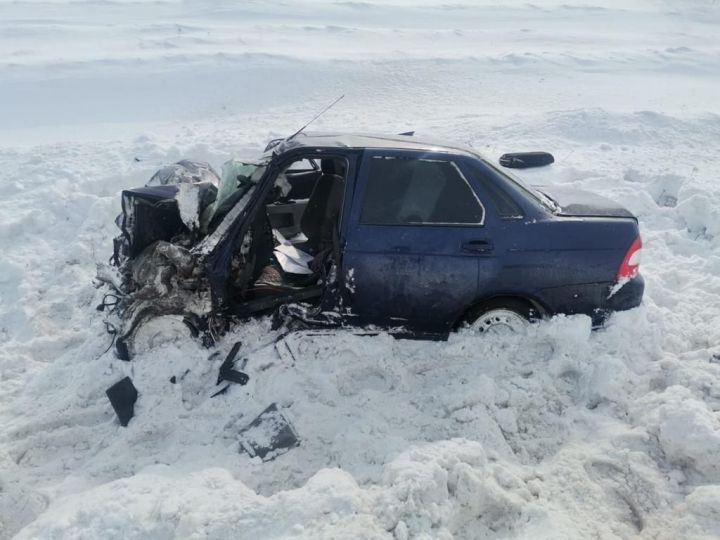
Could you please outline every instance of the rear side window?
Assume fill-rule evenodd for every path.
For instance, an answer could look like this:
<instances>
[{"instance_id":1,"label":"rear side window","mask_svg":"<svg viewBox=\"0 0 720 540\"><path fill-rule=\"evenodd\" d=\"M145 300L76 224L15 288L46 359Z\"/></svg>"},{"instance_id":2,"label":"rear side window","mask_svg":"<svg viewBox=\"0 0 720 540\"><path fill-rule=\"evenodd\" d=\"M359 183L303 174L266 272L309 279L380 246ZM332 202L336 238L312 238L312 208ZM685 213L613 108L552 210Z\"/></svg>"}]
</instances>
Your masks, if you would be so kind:
<instances>
[{"instance_id":1,"label":"rear side window","mask_svg":"<svg viewBox=\"0 0 720 540\"><path fill-rule=\"evenodd\" d=\"M514 219L523 217L523 211L506 192L501 189L494 180L476 166L472 165L471 171L475 177L482 185L487 195L498 214L501 219Z\"/></svg>"},{"instance_id":2,"label":"rear side window","mask_svg":"<svg viewBox=\"0 0 720 540\"><path fill-rule=\"evenodd\" d=\"M374 157L369 160L368 179L364 197L360 220L364 224L389 225L407 224L411 225L424 224L483 224L484 210L482 205L458 167L451 161L397 157Z\"/></svg>"},{"instance_id":3,"label":"rear side window","mask_svg":"<svg viewBox=\"0 0 720 540\"><path fill-rule=\"evenodd\" d=\"M481 173L477 173L487 194L496 210L500 219L515 219L523 217L523 212L511 197L496 185L491 179L487 178Z\"/></svg>"}]
</instances>

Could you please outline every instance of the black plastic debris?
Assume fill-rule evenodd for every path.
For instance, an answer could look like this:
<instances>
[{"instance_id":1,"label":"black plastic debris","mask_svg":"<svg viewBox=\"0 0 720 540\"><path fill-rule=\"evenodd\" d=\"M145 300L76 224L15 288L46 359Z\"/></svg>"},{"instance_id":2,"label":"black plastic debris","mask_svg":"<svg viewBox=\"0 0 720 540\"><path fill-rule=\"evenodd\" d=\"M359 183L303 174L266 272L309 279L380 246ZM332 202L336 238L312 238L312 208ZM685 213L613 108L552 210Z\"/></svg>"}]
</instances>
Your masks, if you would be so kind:
<instances>
[{"instance_id":1,"label":"black plastic debris","mask_svg":"<svg viewBox=\"0 0 720 540\"><path fill-rule=\"evenodd\" d=\"M138 396L138 393L129 376L114 384L106 390L106 394L120 422L123 427L127 426L130 420L134 415L134 406Z\"/></svg>"},{"instance_id":2,"label":"black plastic debris","mask_svg":"<svg viewBox=\"0 0 720 540\"><path fill-rule=\"evenodd\" d=\"M545 166L553 163L554 159L553 155L547 152L520 152L516 153L508 153L504 154L500 157L499 162L503 167L520 169Z\"/></svg>"},{"instance_id":3,"label":"black plastic debris","mask_svg":"<svg viewBox=\"0 0 720 540\"><path fill-rule=\"evenodd\" d=\"M210 396L211 398L226 394L230 386L230 384L228 384Z\"/></svg>"},{"instance_id":4,"label":"black plastic debris","mask_svg":"<svg viewBox=\"0 0 720 540\"><path fill-rule=\"evenodd\" d=\"M241 448L252 457L259 457L264 461L269 461L295 447L299 445L299 438L294 428L278 408L275 402L267 408L245 428L240 431L241 438L240 440Z\"/></svg>"},{"instance_id":5,"label":"black plastic debris","mask_svg":"<svg viewBox=\"0 0 720 540\"><path fill-rule=\"evenodd\" d=\"M249 380L249 376L245 373L231 368L227 368L226 370L220 370L219 377L220 381L216 384L223 381L227 381L243 385L247 384Z\"/></svg>"},{"instance_id":6,"label":"black plastic debris","mask_svg":"<svg viewBox=\"0 0 720 540\"><path fill-rule=\"evenodd\" d=\"M238 352L242 344L241 342L236 342L233 346L230 352L223 363L220 367L216 385L219 385L221 382L226 381L244 385L249 381L249 376L244 372L234 369L234 363Z\"/></svg>"},{"instance_id":7,"label":"black plastic debris","mask_svg":"<svg viewBox=\"0 0 720 540\"><path fill-rule=\"evenodd\" d=\"M179 381L183 381L185 378L191 371L190 369L186 369L182 375L178 378L175 374L169 379L170 383L175 384Z\"/></svg>"},{"instance_id":8,"label":"black plastic debris","mask_svg":"<svg viewBox=\"0 0 720 540\"><path fill-rule=\"evenodd\" d=\"M131 357L129 348L127 342L119 336L115 341L116 354L117 358L123 361L130 361Z\"/></svg>"}]
</instances>

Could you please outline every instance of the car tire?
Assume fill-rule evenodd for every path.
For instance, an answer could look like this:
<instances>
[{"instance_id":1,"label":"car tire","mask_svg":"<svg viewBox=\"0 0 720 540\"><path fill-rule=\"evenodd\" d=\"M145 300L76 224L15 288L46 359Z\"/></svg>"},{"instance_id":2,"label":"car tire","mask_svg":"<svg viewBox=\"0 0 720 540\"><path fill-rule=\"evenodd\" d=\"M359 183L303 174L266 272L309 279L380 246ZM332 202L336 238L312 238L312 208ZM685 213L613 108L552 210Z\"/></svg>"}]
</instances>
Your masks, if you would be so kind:
<instances>
[{"instance_id":1,"label":"car tire","mask_svg":"<svg viewBox=\"0 0 720 540\"><path fill-rule=\"evenodd\" d=\"M520 300L510 299L499 299L483 303L473 308L465 319L464 330L476 334L501 335L510 335L524 332L528 325L537 318L537 312L528 304Z\"/></svg>"},{"instance_id":2,"label":"car tire","mask_svg":"<svg viewBox=\"0 0 720 540\"><path fill-rule=\"evenodd\" d=\"M517 153L510 153L504 154L500 157L499 162L501 166L508 168L522 169L536 167L540 167L552 164L555 161L553 155L547 152L521 152Z\"/></svg>"}]
</instances>

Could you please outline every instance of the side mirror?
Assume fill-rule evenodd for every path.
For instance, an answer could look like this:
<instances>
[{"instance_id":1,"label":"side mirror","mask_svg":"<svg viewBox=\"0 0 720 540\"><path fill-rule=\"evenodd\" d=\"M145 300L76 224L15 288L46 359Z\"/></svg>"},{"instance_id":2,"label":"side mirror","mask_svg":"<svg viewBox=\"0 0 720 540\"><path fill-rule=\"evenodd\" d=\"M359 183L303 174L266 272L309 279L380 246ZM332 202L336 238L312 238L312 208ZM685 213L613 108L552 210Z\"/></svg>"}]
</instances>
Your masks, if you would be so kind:
<instances>
[{"instance_id":1,"label":"side mirror","mask_svg":"<svg viewBox=\"0 0 720 540\"><path fill-rule=\"evenodd\" d=\"M500 165L504 167L520 169L545 166L553 163L554 159L553 155L547 152L520 152L516 153L507 153L502 155L499 160Z\"/></svg>"}]
</instances>

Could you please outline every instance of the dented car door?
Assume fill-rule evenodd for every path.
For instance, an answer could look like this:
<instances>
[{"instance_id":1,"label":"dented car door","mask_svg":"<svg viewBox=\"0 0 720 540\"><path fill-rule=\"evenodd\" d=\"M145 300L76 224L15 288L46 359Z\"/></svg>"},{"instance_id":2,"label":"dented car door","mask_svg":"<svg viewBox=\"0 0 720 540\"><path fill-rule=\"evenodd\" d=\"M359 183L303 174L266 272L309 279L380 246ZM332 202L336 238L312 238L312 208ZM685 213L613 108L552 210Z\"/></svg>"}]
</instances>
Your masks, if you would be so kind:
<instances>
[{"instance_id":1,"label":"dented car door","mask_svg":"<svg viewBox=\"0 0 720 540\"><path fill-rule=\"evenodd\" d=\"M480 258L493 256L492 242L486 238L484 226L485 209L456 162L448 154L395 150L367 150L363 159L349 219L343 265L352 299L351 306L352 315L361 321L392 326L403 326L427 332L445 332L449 326L476 297Z\"/></svg>"}]
</instances>

